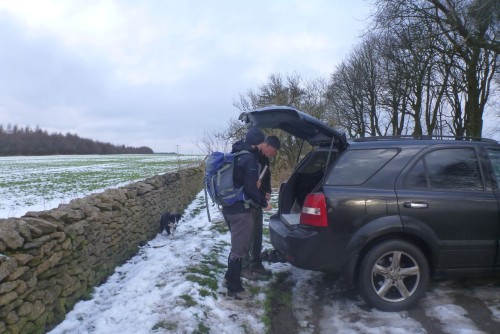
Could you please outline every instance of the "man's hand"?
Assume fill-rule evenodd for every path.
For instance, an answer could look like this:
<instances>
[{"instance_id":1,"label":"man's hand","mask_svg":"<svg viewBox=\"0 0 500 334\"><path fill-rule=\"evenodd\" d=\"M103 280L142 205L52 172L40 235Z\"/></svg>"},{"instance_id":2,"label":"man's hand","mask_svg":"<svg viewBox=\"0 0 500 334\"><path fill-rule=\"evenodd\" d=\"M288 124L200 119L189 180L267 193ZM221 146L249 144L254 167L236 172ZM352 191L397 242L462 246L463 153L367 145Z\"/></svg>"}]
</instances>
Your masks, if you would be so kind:
<instances>
[{"instance_id":1,"label":"man's hand","mask_svg":"<svg viewBox=\"0 0 500 334\"><path fill-rule=\"evenodd\" d=\"M269 202L268 205L266 208L263 208L264 211L268 211L272 210L273 207L272 206Z\"/></svg>"}]
</instances>

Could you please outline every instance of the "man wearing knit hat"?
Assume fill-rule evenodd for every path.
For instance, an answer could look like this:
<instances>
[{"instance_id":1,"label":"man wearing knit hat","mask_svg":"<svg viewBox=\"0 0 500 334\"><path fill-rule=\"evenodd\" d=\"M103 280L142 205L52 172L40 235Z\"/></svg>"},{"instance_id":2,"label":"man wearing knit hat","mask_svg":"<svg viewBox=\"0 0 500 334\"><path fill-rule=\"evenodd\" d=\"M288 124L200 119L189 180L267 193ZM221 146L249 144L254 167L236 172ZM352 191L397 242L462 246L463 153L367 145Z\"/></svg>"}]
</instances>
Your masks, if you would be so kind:
<instances>
[{"instance_id":1,"label":"man wearing knit hat","mask_svg":"<svg viewBox=\"0 0 500 334\"><path fill-rule=\"evenodd\" d=\"M251 127L248 130L244 141L240 140L233 144L232 149L232 153L243 151L248 152L245 154L240 154L235 158L233 176L233 183L236 188L243 186L243 190L245 197L250 201L239 201L229 206L223 206L222 211L223 215L229 227L231 235L231 249L228 258L228 268L225 275L227 291L227 296L237 299L246 299L251 298L251 294L244 289L241 283L242 260L248 255L254 224L251 212L251 206L258 206L267 210L272 209L265 196L259 190L257 186L259 175L259 167L257 161L257 155L259 152L258 145L264 142L265 136L263 132L257 127Z\"/></svg>"},{"instance_id":2,"label":"man wearing knit hat","mask_svg":"<svg viewBox=\"0 0 500 334\"><path fill-rule=\"evenodd\" d=\"M272 275L270 274L272 273L263 266L261 257L263 232L263 212L262 207L251 206L251 210L254 226L252 237L252 241L250 245L250 256L243 259L242 277L252 280ZM269 202L272 190L271 183L270 158L274 157L277 153L281 146L280 141L277 136L267 136L263 143L259 144L258 147L260 152L257 156L257 161L261 171L266 170L258 184L259 190L266 198Z\"/></svg>"}]
</instances>

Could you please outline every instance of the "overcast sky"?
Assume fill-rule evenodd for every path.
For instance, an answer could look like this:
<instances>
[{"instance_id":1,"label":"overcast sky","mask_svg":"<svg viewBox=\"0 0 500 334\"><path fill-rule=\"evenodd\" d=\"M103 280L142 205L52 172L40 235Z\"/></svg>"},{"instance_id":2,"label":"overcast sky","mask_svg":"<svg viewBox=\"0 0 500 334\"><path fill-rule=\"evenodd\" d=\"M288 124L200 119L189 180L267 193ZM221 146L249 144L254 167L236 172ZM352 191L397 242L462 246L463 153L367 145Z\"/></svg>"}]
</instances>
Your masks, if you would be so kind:
<instances>
[{"instance_id":1,"label":"overcast sky","mask_svg":"<svg viewBox=\"0 0 500 334\"><path fill-rule=\"evenodd\" d=\"M150 146L155 152L176 151L191 153L198 151L194 143L203 136L204 132L226 127L229 120L238 116L239 112L233 105L241 93L256 89L274 73L285 75L297 73L305 79L327 78L352 49L368 24L369 2L362 0L254 0L250 1L226 0L213 1L191 0L143 0L139 1L47 0L0 0L0 124L38 127L53 132L70 132L86 138L128 146Z\"/></svg>"}]
</instances>

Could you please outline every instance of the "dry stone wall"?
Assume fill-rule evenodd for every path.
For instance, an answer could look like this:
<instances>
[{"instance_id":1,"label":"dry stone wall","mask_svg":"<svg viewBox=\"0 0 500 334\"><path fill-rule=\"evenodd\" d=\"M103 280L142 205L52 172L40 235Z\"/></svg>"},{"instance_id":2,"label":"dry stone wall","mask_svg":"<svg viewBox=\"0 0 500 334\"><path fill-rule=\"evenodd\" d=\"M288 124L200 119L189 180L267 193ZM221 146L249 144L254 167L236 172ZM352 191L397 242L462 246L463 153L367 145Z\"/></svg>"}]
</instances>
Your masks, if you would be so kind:
<instances>
[{"instance_id":1,"label":"dry stone wall","mask_svg":"<svg viewBox=\"0 0 500 334\"><path fill-rule=\"evenodd\" d=\"M139 246L152 239L158 233L160 216L165 211L182 212L202 188L203 172L201 168L192 168L154 177L116 189L112 189L80 199L76 199L53 210L37 212L30 212L19 218L0 219L0 333L44 333L64 319L66 313L71 310L76 302L89 297L93 288L106 280L116 267L131 258L138 250Z\"/></svg>"}]
</instances>

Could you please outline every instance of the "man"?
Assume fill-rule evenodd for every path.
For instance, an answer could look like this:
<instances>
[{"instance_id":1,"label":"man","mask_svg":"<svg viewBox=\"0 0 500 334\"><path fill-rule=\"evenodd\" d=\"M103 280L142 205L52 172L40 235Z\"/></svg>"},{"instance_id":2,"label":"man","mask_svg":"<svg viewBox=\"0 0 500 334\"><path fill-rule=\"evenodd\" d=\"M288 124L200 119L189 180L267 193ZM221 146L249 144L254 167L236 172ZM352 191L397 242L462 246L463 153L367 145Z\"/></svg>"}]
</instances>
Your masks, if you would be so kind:
<instances>
[{"instance_id":1,"label":"man","mask_svg":"<svg viewBox=\"0 0 500 334\"><path fill-rule=\"evenodd\" d=\"M228 268L225 275L227 291L227 296L237 299L247 299L252 296L242 287L241 280L242 261L248 254L254 226L251 212L250 205L258 206L267 210L272 209L265 196L259 190L257 186L259 175L259 167L257 161L258 145L264 142L265 136L261 130L257 127L253 127L248 130L245 140L240 140L233 144L232 152L248 151L248 154L239 154L234 162L233 181L235 187L243 187L245 198L250 199L252 203L243 200L222 208L222 212L230 230L231 236L231 249L228 259Z\"/></svg>"},{"instance_id":2,"label":"man","mask_svg":"<svg viewBox=\"0 0 500 334\"><path fill-rule=\"evenodd\" d=\"M271 275L271 272L263 266L261 258L263 230L263 212L262 207L252 207L251 211L254 224L252 239L250 246L250 257L243 260L242 277L252 280ZM276 155L281 146L279 139L275 136L268 136L263 143L258 145L259 153L257 159L261 172L267 165L267 169L259 183L259 191L269 202L272 189L271 184L270 159Z\"/></svg>"}]
</instances>

